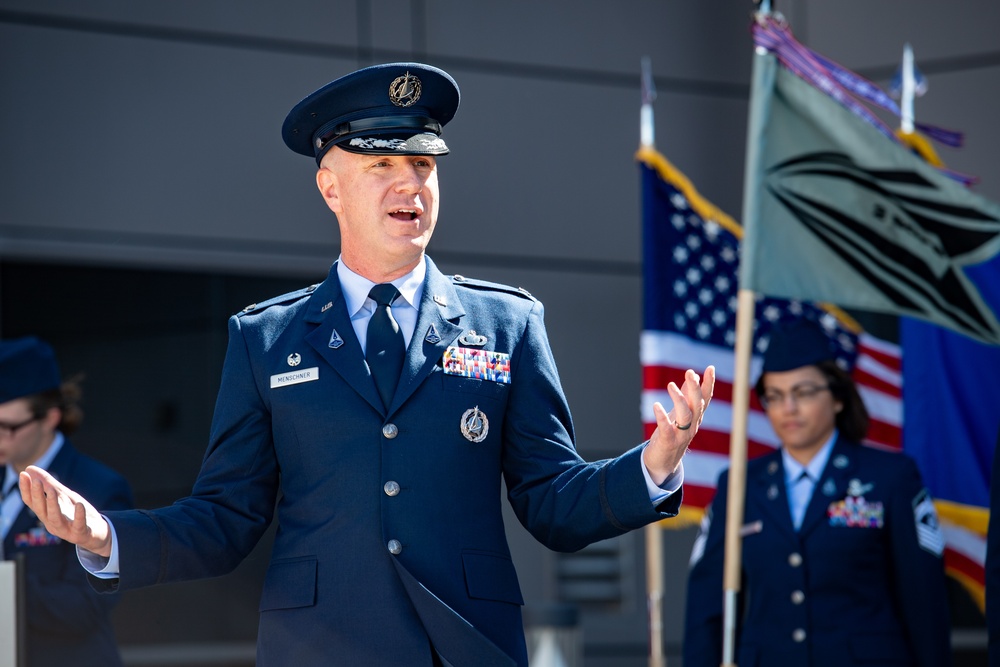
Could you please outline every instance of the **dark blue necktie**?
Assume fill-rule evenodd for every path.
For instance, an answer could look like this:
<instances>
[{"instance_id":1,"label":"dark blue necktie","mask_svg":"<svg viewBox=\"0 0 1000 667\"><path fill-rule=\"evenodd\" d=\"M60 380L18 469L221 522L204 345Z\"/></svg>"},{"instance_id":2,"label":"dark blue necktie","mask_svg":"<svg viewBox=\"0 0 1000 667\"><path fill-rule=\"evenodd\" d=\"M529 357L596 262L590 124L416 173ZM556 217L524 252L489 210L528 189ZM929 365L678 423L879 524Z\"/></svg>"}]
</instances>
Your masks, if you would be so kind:
<instances>
[{"instance_id":1,"label":"dark blue necktie","mask_svg":"<svg viewBox=\"0 0 1000 667\"><path fill-rule=\"evenodd\" d=\"M374 380L385 409L388 409L401 373L405 352L404 338L398 324L393 317L390 308L391 303L399 296L399 291L391 284L377 284L370 291L368 296L376 302L376 308L368 324L366 346L366 357Z\"/></svg>"}]
</instances>

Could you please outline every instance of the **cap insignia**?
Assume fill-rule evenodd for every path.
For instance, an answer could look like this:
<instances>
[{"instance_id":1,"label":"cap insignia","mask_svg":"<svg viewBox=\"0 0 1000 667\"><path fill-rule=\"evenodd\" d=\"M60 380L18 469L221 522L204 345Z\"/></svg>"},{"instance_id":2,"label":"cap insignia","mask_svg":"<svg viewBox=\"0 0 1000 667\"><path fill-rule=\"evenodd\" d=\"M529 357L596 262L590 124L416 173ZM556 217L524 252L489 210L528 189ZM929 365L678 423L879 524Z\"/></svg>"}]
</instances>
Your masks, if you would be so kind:
<instances>
[{"instance_id":1,"label":"cap insignia","mask_svg":"<svg viewBox=\"0 0 1000 667\"><path fill-rule=\"evenodd\" d=\"M408 71L406 74L395 79L389 86L389 96L390 100L395 106L404 107L409 107L418 101L421 95L422 87L420 80L416 76L410 75Z\"/></svg>"}]
</instances>

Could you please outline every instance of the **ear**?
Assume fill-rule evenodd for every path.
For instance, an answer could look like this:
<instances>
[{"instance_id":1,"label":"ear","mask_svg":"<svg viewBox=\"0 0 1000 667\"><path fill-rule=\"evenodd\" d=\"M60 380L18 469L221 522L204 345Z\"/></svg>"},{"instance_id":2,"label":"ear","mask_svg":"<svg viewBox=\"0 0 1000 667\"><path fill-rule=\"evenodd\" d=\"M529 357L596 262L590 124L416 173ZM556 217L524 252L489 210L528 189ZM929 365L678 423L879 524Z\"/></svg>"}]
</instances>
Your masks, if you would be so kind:
<instances>
[{"instance_id":1,"label":"ear","mask_svg":"<svg viewBox=\"0 0 1000 667\"><path fill-rule=\"evenodd\" d=\"M329 209L336 214L340 212L342 208L339 193L339 185L336 176L332 170L326 167L321 166L316 174L316 180L317 186Z\"/></svg>"},{"instance_id":2,"label":"ear","mask_svg":"<svg viewBox=\"0 0 1000 667\"><path fill-rule=\"evenodd\" d=\"M56 430L62 418L62 410L57 407L50 407L42 420L44 428L52 431Z\"/></svg>"}]
</instances>

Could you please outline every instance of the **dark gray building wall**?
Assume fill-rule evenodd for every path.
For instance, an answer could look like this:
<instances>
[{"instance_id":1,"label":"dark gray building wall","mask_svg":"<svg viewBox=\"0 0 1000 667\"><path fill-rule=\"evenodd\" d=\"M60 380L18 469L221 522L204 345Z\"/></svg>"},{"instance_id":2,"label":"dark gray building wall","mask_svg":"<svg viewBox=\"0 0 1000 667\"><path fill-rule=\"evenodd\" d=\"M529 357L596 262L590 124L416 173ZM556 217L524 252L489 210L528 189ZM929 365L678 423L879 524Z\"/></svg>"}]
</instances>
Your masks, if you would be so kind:
<instances>
[{"instance_id":1,"label":"dark gray building wall","mask_svg":"<svg viewBox=\"0 0 1000 667\"><path fill-rule=\"evenodd\" d=\"M225 339L225 318L242 305L322 278L339 250L335 222L315 190L312 162L285 149L278 130L286 112L299 98L338 75L377 61L416 59L444 67L462 86L462 109L444 132L453 153L440 161L443 207L431 252L443 270L524 286L546 303L547 324L586 458L614 455L640 441L638 343L641 301L638 167L639 58L650 56L656 78L657 145L717 206L739 218L751 47L748 25L751 3L661 0L474 3L451 0L252 1L0 0L0 264L21 266L0 287L0 335L50 330L66 371L87 370L88 419L79 439L128 474L147 503L167 502L190 485L204 445ZM994 36L1000 8L987 0L961 2L961 11L923 0L900 4L883 0L779 3L802 42L884 84L895 70L905 41L911 42L932 90L917 102L917 117L967 132L968 148L941 153L952 168L982 176L979 192L1000 200L1000 179L992 167L1000 148L995 122L1000 59ZM123 642L252 640L256 615L255 577L263 570L264 552L231 578L135 593L118 610ZM584 614L583 630L590 666L645 664L646 640L642 534L622 538L626 588L621 605ZM511 520L510 535L528 603L555 598L555 556L538 546ZM666 642L673 651L680 644L685 565L694 531L667 532ZM45 278L89 276L82 294ZM71 268L33 274L31 263ZM160 279L138 280L135 269Z\"/></svg>"}]
</instances>

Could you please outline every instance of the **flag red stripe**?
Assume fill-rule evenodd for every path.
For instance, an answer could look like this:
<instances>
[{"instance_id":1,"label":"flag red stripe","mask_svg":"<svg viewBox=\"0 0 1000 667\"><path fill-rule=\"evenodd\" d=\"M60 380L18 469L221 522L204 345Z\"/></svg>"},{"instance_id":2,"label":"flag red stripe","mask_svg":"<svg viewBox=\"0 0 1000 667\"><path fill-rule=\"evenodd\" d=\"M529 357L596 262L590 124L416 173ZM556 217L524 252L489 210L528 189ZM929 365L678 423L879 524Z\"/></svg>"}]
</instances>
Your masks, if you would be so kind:
<instances>
[{"instance_id":1,"label":"flag red stripe","mask_svg":"<svg viewBox=\"0 0 1000 667\"><path fill-rule=\"evenodd\" d=\"M901 372L902 368L901 359L901 355L881 351L863 345L859 345L859 352L871 357L884 366L896 372Z\"/></svg>"},{"instance_id":2,"label":"flag red stripe","mask_svg":"<svg viewBox=\"0 0 1000 667\"><path fill-rule=\"evenodd\" d=\"M974 561L963 554L946 546L944 554L945 567L962 573L972 579L981 585L985 585L985 570L983 564Z\"/></svg>"},{"instance_id":3,"label":"flag red stripe","mask_svg":"<svg viewBox=\"0 0 1000 667\"><path fill-rule=\"evenodd\" d=\"M894 384L860 369L856 367L852 376L857 385L866 386L896 398L902 398L902 389L898 384Z\"/></svg>"}]
</instances>

